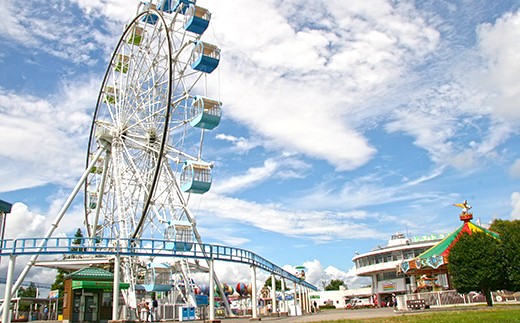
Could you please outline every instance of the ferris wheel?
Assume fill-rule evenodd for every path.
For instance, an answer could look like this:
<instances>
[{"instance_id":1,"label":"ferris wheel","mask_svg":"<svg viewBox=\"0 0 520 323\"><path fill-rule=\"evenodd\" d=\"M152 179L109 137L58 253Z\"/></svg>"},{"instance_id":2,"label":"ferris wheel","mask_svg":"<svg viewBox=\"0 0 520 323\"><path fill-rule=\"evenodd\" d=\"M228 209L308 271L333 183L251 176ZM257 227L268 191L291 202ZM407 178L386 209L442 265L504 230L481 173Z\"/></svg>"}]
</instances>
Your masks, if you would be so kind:
<instances>
[{"instance_id":1,"label":"ferris wheel","mask_svg":"<svg viewBox=\"0 0 520 323\"><path fill-rule=\"evenodd\" d=\"M188 206L189 194L201 194L210 190L212 165L202 159L204 133L214 128L219 124L221 116L221 102L207 96L204 79L219 65L220 49L216 46L202 41L201 37L208 26L211 16L209 11L196 5L195 0L159 0L158 3L140 3L135 17L125 28L113 53L99 93L89 137L87 165L93 165L85 183L85 221L87 233L90 238L114 238L123 241L144 238L171 240L188 245L194 239L201 240L196 232L195 223ZM138 259L127 257L122 266L124 280L133 286L141 265Z\"/></svg>"}]
</instances>

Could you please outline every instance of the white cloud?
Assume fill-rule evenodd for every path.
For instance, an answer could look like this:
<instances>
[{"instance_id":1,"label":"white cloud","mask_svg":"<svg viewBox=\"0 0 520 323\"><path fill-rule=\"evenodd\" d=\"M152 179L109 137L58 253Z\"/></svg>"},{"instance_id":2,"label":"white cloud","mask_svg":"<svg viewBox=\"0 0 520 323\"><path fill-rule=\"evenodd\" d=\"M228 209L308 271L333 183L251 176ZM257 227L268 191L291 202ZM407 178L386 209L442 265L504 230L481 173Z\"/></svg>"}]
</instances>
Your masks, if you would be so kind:
<instances>
[{"instance_id":1,"label":"white cloud","mask_svg":"<svg viewBox=\"0 0 520 323\"><path fill-rule=\"evenodd\" d=\"M346 272L333 266L328 266L325 270L319 260L305 260L300 264L293 264L277 265L289 273L296 274L294 267L298 265L302 265L306 267L306 281L320 289L321 289L333 279L338 279L343 280L350 289L361 287L371 283L370 279L355 276L355 269L351 268ZM215 272L221 283L225 283L235 288L238 283L250 284L251 280L251 271L250 266L229 262L215 262ZM270 274L262 270L257 269L256 273L257 277L257 288L261 289L265 282L269 278ZM208 285L207 279L207 275L197 275L194 279L199 284L203 284ZM286 287L290 288L294 287L291 282L286 281ZM280 277L276 277L278 280Z\"/></svg>"},{"instance_id":2,"label":"white cloud","mask_svg":"<svg viewBox=\"0 0 520 323\"><path fill-rule=\"evenodd\" d=\"M261 145L261 142L256 142L253 140L247 139L243 137L237 137L232 135L224 134L217 134L215 137L216 139L233 143L234 147L234 151L240 154L246 153L247 152Z\"/></svg>"},{"instance_id":3,"label":"white cloud","mask_svg":"<svg viewBox=\"0 0 520 323\"><path fill-rule=\"evenodd\" d=\"M520 192L513 192L511 196L511 208L512 206L511 219L514 220L520 220Z\"/></svg>"},{"instance_id":4,"label":"white cloud","mask_svg":"<svg viewBox=\"0 0 520 323\"><path fill-rule=\"evenodd\" d=\"M0 88L0 132L11 134L7 136L0 136L0 143L1 148L0 157L4 166L0 172L4 179L0 185L0 192L36 186L51 183L71 184L83 171L87 147L86 147L91 117L87 111L93 111L98 90L97 81L81 78L72 83L63 84L61 90L53 96L45 99L4 90Z\"/></svg>"},{"instance_id":5,"label":"white cloud","mask_svg":"<svg viewBox=\"0 0 520 323\"><path fill-rule=\"evenodd\" d=\"M332 239L372 238L383 235L375 230L370 223L360 223L359 219L367 216L366 212L360 211L343 212L315 211L302 209L292 210L276 204L261 204L219 195L210 192L206 194L204 199L201 203L201 210L209 210L212 219L216 217L244 225L251 225L260 229L291 236L305 237L308 239L320 242L334 240ZM201 217L207 217L201 213Z\"/></svg>"},{"instance_id":6,"label":"white cloud","mask_svg":"<svg viewBox=\"0 0 520 323\"><path fill-rule=\"evenodd\" d=\"M326 209L350 210L361 209L369 206L389 204L394 202L413 201L437 200L438 196L435 192L428 193L418 187L438 177L442 174L442 168L435 168L428 174L415 179L406 178L397 182L397 184L389 184L388 175L383 175L378 172L365 176L358 177L351 180L345 180L342 178L336 178L332 181L326 181L302 193L300 197L289 201L288 204L292 206L313 209ZM364 212L360 211L355 213L367 216ZM372 213L372 216L377 217L382 216ZM335 182L342 183L339 185Z\"/></svg>"},{"instance_id":7,"label":"white cloud","mask_svg":"<svg viewBox=\"0 0 520 323\"><path fill-rule=\"evenodd\" d=\"M513 177L520 177L520 159L517 159L509 169L509 174Z\"/></svg>"},{"instance_id":8,"label":"white cloud","mask_svg":"<svg viewBox=\"0 0 520 323\"><path fill-rule=\"evenodd\" d=\"M513 13L507 13L498 19L494 24L488 23L482 25L478 28L477 32L479 39L479 48L486 62L486 68L477 79L489 94L487 102L493 109L493 115L500 120L507 120L512 118L518 121L520 114L519 104L520 100L520 76L517 72L520 68L520 60L518 60L518 52L520 52L520 43L511 40L520 38L520 11Z\"/></svg>"},{"instance_id":9,"label":"white cloud","mask_svg":"<svg viewBox=\"0 0 520 323\"><path fill-rule=\"evenodd\" d=\"M140 1L138 0L100 0L96 1L88 0L72 0L72 2L77 4L87 15L92 16L101 16L105 19L111 20L116 22L120 24L129 21L130 18L132 18Z\"/></svg>"},{"instance_id":10,"label":"white cloud","mask_svg":"<svg viewBox=\"0 0 520 323\"><path fill-rule=\"evenodd\" d=\"M26 205L22 203L13 203L12 212L7 217L6 222L5 239L12 239L42 236L42 227L45 227L46 217L43 215L30 211Z\"/></svg>"},{"instance_id":11,"label":"white cloud","mask_svg":"<svg viewBox=\"0 0 520 323\"><path fill-rule=\"evenodd\" d=\"M92 65L99 61L94 57L95 52L101 48L107 50L106 38L100 36L100 34L87 19L81 20L80 24L72 12L76 11L66 2L50 4L46 2L39 3L33 2L28 6L20 6L16 1L5 0L0 9L0 14L3 18L0 22L0 27L3 31L2 37L17 45L45 52L51 55L74 63ZM99 41L105 39L105 43Z\"/></svg>"},{"instance_id":12,"label":"white cloud","mask_svg":"<svg viewBox=\"0 0 520 323\"><path fill-rule=\"evenodd\" d=\"M298 160L291 158L282 158L276 159L270 158L264 161L262 167L253 167L247 170L246 174L234 176L230 177L214 186L212 190L215 193L220 194L231 193L243 190L263 182L277 178L285 179L294 178L301 178L310 166Z\"/></svg>"},{"instance_id":13,"label":"white cloud","mask_svg":"<svg viewBox=\"0 0 520 323\"><path fill-rule=\"evenodd\" d=\"M286 2L278 8L271 2L248 1L237 7L233 2L224 2L214 9L213 26L218 32L214 39L224 48L221 65L222 98L226 106L226 115L248 126L252 132L265 138L269 149L287 149L305 154L314 158L326 160L339 170L352 170L364 164L377 152L356 128L351 120L365 114L366 102L374 96L374 91L385 87L405 72L409 64L418 60L436 47L439 36L413 9L402 6L393 8L386 2L380 1L376 7L382 10L368 10L362 1L352 1L347 4L324 2L314 8L320 11L310 16L302 15L302 8L294 2ZM250 23L258 11L270 19L255 19L255 24ZM318 17L316 21L299 21L313 16ZM231 16L235 19L223 18Z\"/></svg>"}]
</instances>

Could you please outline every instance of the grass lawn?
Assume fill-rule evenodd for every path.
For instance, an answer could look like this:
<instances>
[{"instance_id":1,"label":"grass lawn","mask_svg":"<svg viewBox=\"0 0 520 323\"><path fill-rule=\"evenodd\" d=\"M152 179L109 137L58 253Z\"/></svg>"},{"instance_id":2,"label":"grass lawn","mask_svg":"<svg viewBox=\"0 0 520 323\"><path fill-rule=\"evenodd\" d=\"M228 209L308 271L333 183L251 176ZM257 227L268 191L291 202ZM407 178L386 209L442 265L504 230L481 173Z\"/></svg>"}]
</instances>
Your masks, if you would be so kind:
<instances>
[{"instance_id":1,"label":"grass lawn","mask_svg":"<svg viewBox=\"0 0 520 323\"><path fill-rule=\"evenodd\" d=\"M374 318L368 319L325 321L322 322L336 322L334 323L347 322L349 323L356 322L364 323L369 322L383 323L392 322L398 323L396 322L433 323L476 323L474 322L499 323L520 322L520 307L496 306L492 308L485 308L473 310L454 310L433 312L418 313L414 315L406 315L390 317Z\"/></svg>"}]
</instances>

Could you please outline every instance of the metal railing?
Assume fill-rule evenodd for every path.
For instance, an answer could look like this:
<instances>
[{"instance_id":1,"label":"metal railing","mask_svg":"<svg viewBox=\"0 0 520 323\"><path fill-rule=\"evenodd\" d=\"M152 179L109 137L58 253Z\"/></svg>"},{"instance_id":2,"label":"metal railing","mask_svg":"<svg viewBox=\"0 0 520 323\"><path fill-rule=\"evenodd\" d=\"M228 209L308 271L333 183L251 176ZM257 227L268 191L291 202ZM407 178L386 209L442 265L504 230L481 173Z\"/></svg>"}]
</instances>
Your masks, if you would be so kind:
<instances>
[{"instance_id":1,"label":"metal railing","mask_svg":"<svg viewBox=\"0 0 520 323\"><path fill-rule=\"evenodd\" d=\"M410 294L398 295L398 308L401 310L407 310L407 300L425 300L425 304L430 307L435 307L465 305L486 304L486 298L482 293L476 292L472 292L465 294L461 294L454 290L448 290L442 291L420 293ZM494 291L492 294L492 298L494 303L520 302L520 292L515 293L508 291Z\"/></svg>"},{"instance_id":2,"label":"metal railing","mask_svg":"<svg viewBox=\"0 0 520 323\"><path fill-rule=\"evenodd\" d=\"M38 254L42 256L47 255L80 255L105 256L118 255L122 256L173 257L201 259L210 259L214 260L240 263L255 266L266 271L302 285L316 292L317 287L304 281L264 258L248 250L225 246L193 243L193 247L189 250L175 248L174 241L157 239L126 239L104 238L53 237L51 238L33 238L9 239L2 241L0 250L2 256L13 255L31 255Z\"/></svg>"}]
</instances>

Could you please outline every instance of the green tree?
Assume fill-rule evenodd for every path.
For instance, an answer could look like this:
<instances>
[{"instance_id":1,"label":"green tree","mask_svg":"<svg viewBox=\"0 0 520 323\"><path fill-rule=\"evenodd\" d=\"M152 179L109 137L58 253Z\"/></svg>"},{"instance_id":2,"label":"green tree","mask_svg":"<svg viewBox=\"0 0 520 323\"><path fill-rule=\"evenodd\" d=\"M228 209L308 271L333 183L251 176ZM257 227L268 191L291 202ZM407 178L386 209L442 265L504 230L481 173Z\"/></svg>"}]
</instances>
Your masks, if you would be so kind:
<instances>
[{"instance_id":1,"label":"green tree","mask_svg":"<svg viewBox=\"0 0 520 323\"><path fill-rule=\"evenodd\" d=\"M25 287L20 287L18 291L18 297L23 298L35 298L37 293L37 289L34 283L31 283L28 287L24 288ZM29 311L31 302L23 301L21 301L19 305L19 310L22 311Z\"/></svg>"},{"instance_id":2,"label":"green tree","mask_svg":"<svg viewBox=\"0 0 520 323\"><path fill-rule=\"evenodd\" d=\"M499 264L501 268L506 274L506 285L504 289L515 291L520 291L520 220L509 221L505 220L495 220L491 225L490 229L500 234L503 247L504 257L505 257L504 262Z\"/></svg>"},{"instance_id":3,"label":"green tree","mask_svg":"<svg viewBox=\"0 0 520 323\"><path fill-rule=\"evenodd\" d=\"M275 278L275 287L276 291L282 291L281 280L279 280ZM271 276L269 276L265 282L263 286L271 288L272 280ZM288 288L289 287L285 286L285 290L288 290Z\"/></svg>"},{"instance_id":4,"label":"green tree","mask_svg":"<svg viewBox=\"0 0 520 323\"><path fill-rule=\"evenodd\" d=\"M34 283L30 283L30 285L26 288L20 287L18 294L19 297L26 297L35 298L37 293L37 289Z\"/></svg>"},{"instance_id":5,"label":"green tree","mask_svg":"<svg viewBox=\"0 0 520 323\"><path fill-rule=\"evenodd\" d=\"M340 290L340 286L345 286L346 289L348 289L346 284L342 280L338 279L332 279L327 286L326 285L324 289L325 291Z\"/></svg>"},{"instance_id":6,"label":"green tree","mask_svg":"<svg viewBox=\"0 0 520 323\"><path fill-rule=\"evenodd\" d=\"M78 245L78 246L82 244L83 240L83 234L81 229L79 228L78 228L74 236L75 238L72 242L73 245ZM73 247L75 248L71 248L71 251L80 251L81 249L82 248L77 248Z\"/></svg>"},{"instance_id":7,"label":"green tree","mask_svg":"<svg viewBox=\"0 0 520 323\"><path fill-rule=\"evenodd\" d=\"M483 232L476 232L471 235L463 233L459 240L451 249L448 258L448 269L452 283L456 290L461 293L467 293L471 291L480 291L485 295L488 306L493 306L491 295L491 290L502 289L506 281L504 272L501 266L496 265L504 262L504 255L501 240L495 238Z\"/></svg>"},{"instance_id":8,"label":"green tree","mask_svg":"<svg viewBox=\"0 0 520 323\"><path fill-rule=\"evenodd\" d=\"M68 273L68 272L62 269L58 269L57 271L58 271L55 277L55 281L54 282L51 286L51 290L59 290L59 297L61 297L63 296L64 288L64 278Z\"/></svg>"}]
</instances>

